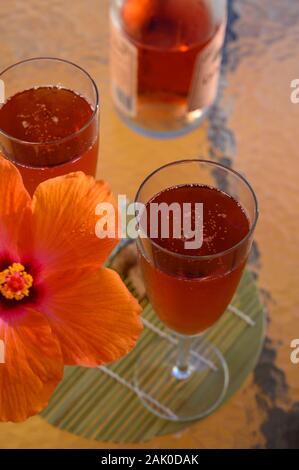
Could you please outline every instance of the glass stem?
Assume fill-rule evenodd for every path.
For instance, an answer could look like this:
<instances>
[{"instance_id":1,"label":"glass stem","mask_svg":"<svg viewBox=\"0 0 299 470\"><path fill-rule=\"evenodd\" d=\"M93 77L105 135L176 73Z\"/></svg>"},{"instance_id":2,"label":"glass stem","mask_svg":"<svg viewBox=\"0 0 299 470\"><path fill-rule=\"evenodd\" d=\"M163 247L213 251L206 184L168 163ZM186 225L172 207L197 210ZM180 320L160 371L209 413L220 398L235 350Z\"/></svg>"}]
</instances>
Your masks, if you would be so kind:
<instances>
[{"instance_id":1,"label":"glass stem","mask_svg":"<svg viewBox=\"0 0 299 470\"><path fill-rule=\"evenodd\" d=\"M190 377L192 370L190 364L190 355L192 340L190 337L186 336L179 339L177 361L175 366L173 369L173 374L176 378L181 380Z\"/></svg>"}]
</instances>

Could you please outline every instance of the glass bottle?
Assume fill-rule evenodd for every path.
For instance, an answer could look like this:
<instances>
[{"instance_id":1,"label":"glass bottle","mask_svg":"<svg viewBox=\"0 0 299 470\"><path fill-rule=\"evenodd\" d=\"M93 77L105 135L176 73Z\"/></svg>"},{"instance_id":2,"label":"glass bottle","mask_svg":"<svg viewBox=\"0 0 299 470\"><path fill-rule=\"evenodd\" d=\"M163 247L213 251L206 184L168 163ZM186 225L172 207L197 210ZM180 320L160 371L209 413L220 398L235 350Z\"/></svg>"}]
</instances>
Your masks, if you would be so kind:
<instances>
[{"instance_id":1,"label":"glass bottle","mask_svg":"<svg viewBox=\"0 0 299 470\"><path fill-rule=\"evenodd\" d=\"M213 103L217 93L227 15L227 0L111 0L110 18L111 24L110 60L111 66L111 81L113 101L122 118L132 127L141 132L151 136L169 137L179 135L197 126Z\"/></svg>"}]
</instances>

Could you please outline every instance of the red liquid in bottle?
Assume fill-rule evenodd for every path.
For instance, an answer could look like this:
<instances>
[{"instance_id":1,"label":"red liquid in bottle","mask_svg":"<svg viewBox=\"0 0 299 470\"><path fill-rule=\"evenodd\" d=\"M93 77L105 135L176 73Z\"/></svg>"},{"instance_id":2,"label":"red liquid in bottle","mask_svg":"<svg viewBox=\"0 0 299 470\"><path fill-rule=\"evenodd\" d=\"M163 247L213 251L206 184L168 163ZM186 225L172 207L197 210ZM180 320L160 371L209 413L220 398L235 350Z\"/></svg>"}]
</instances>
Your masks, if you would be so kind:
<instances>
[{"instance_id":1,"label":"red liquid in bottle","mask_svg":"<svg viewBox=\"0 0 299 470\"><path fill-rule=\"evenodd\" d=\"M219 0L220 4L206 0L124 0L119 2L119 12L112 14L111 58L112 90L114 101L120 113L140 128L147 132L170 133L181 131L187 128L200 119L215 100L217 93L226 21L224 0Z\"/></svg>"},{"instance_id":2,"label":"red liquid in bottle","mask_svg":"<svg viewBox=\"0 0 299 470\"><path fill-rule=\"evenodd\" d=\"M146 206L149 214L149 203L193 203L203 203L203 243L200 249L195 250L185 249L185 239L167 238L159 238L153 240L156 245L152 245L151 263L143 252L141 256L141 263L148 295L154 309L163 323L176 332L183 334L197 334L205 330L216 322L226 309L236 290L246 263L250 241L241 242L250 231L249 221L243 209L237 201L222 191L208 186L196 185L184 185L167 189L156 195ZM172 219L170 219L170 234L172 234Z\"/></svg>"},{"instance_id":3,"label":"red liquid in bottle","mask_svg":"<svg viewBox=\"0 0 299 470\"><path fill-rule=\"evenodd\" d=\"M98 119L94 115L94 111L86 99L70 90L57 87L41 87L23 91L11 97L7 101L0 109L0 130L10 137L1 134L0 141L0 149L7 158L15 163L22 175L25 185L31 195L41 181L74 171L82 171L87 174L95 176L98 151Z\"/></svg>"},{"instance_id":4,"label":"red liquid in bottle","mask_svg":"<svg viewBox=\"0 0 299 470\"><path fill-rule=\"evenodd\" d=\"M219 24L215 24L210 5L206 1L186 0L125 0L122 10L122 19L124 29L130 39L136 46L138 50L138 91L141 96L168 102L172 100L180 102L187 99L191 86L195 63L199 53L213 37L217 31Z\"/></svg>"}]
</instances>

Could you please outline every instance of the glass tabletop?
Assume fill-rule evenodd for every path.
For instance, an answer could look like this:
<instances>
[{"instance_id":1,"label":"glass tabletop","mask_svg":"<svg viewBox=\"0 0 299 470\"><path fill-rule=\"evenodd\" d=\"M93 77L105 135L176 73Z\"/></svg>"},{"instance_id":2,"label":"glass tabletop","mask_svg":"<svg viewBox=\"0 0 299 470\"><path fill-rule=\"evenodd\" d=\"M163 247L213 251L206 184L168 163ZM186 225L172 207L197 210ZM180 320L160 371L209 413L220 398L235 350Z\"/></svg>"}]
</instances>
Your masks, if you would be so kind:
<instances>
[{"instance_id":1,"label":"glass tabletop","mask_svg":"<svg viewBox=\"0 0 299 470\"><path fill-rule=\"evenodd\" d=\"M132 198L139 184L150 171L163 164L177 159L198 157L213 159L243 172L252 184L260 202L261 214L250 264L255 275L268 313L268 324L266 340L258 365L238 393L213 415L175 435L157 438L146 444L150 447L211 448L299 447L299 366L291 362L291 341L299 337L298 314L299 295L298 257L299 235L298 211L299 203L299 165L297 145L299 106L291 102L291 82L299 77L299 4L297 0L229 0L229 22L225 49L220 98L200 128L183 137L172 140L154 140L135 134L121 122L114 111L109 92L109 61L108 0L71 1L65 8L65 1L41 2L37 0L15 1L2 0L1 5L0 69L27 57L50 55L68 59L82 65L94 76L101 90L101 135L98 177L107 179L116 194L126 194ZM0 424L0 447L117 447L82 439L52 428L38 416L22 424Z\"/></svg>"}]
</instances>

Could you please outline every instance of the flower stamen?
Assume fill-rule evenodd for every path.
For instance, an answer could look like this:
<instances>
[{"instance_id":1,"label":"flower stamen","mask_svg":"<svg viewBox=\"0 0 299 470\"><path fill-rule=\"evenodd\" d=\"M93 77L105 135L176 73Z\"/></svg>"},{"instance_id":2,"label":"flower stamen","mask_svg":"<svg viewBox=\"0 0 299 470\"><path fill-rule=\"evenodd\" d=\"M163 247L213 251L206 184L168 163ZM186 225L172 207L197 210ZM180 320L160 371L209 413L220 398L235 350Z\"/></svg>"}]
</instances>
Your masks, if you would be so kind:
<instances>
[{"instance_id":1,"label":"flower stamen","mask_svg":"<svg viewBox=\"0 0 299 470\"><path fill-rule=\"evenodd\" d=\"M33 284L33 280L32 276L25 271L25 267L19 263L14 263L6 269L0 273L0 291L3 296L7 299L12 300L21 300L25 297L29 297L29 291Z\"/></svg>"}]
</instances>

